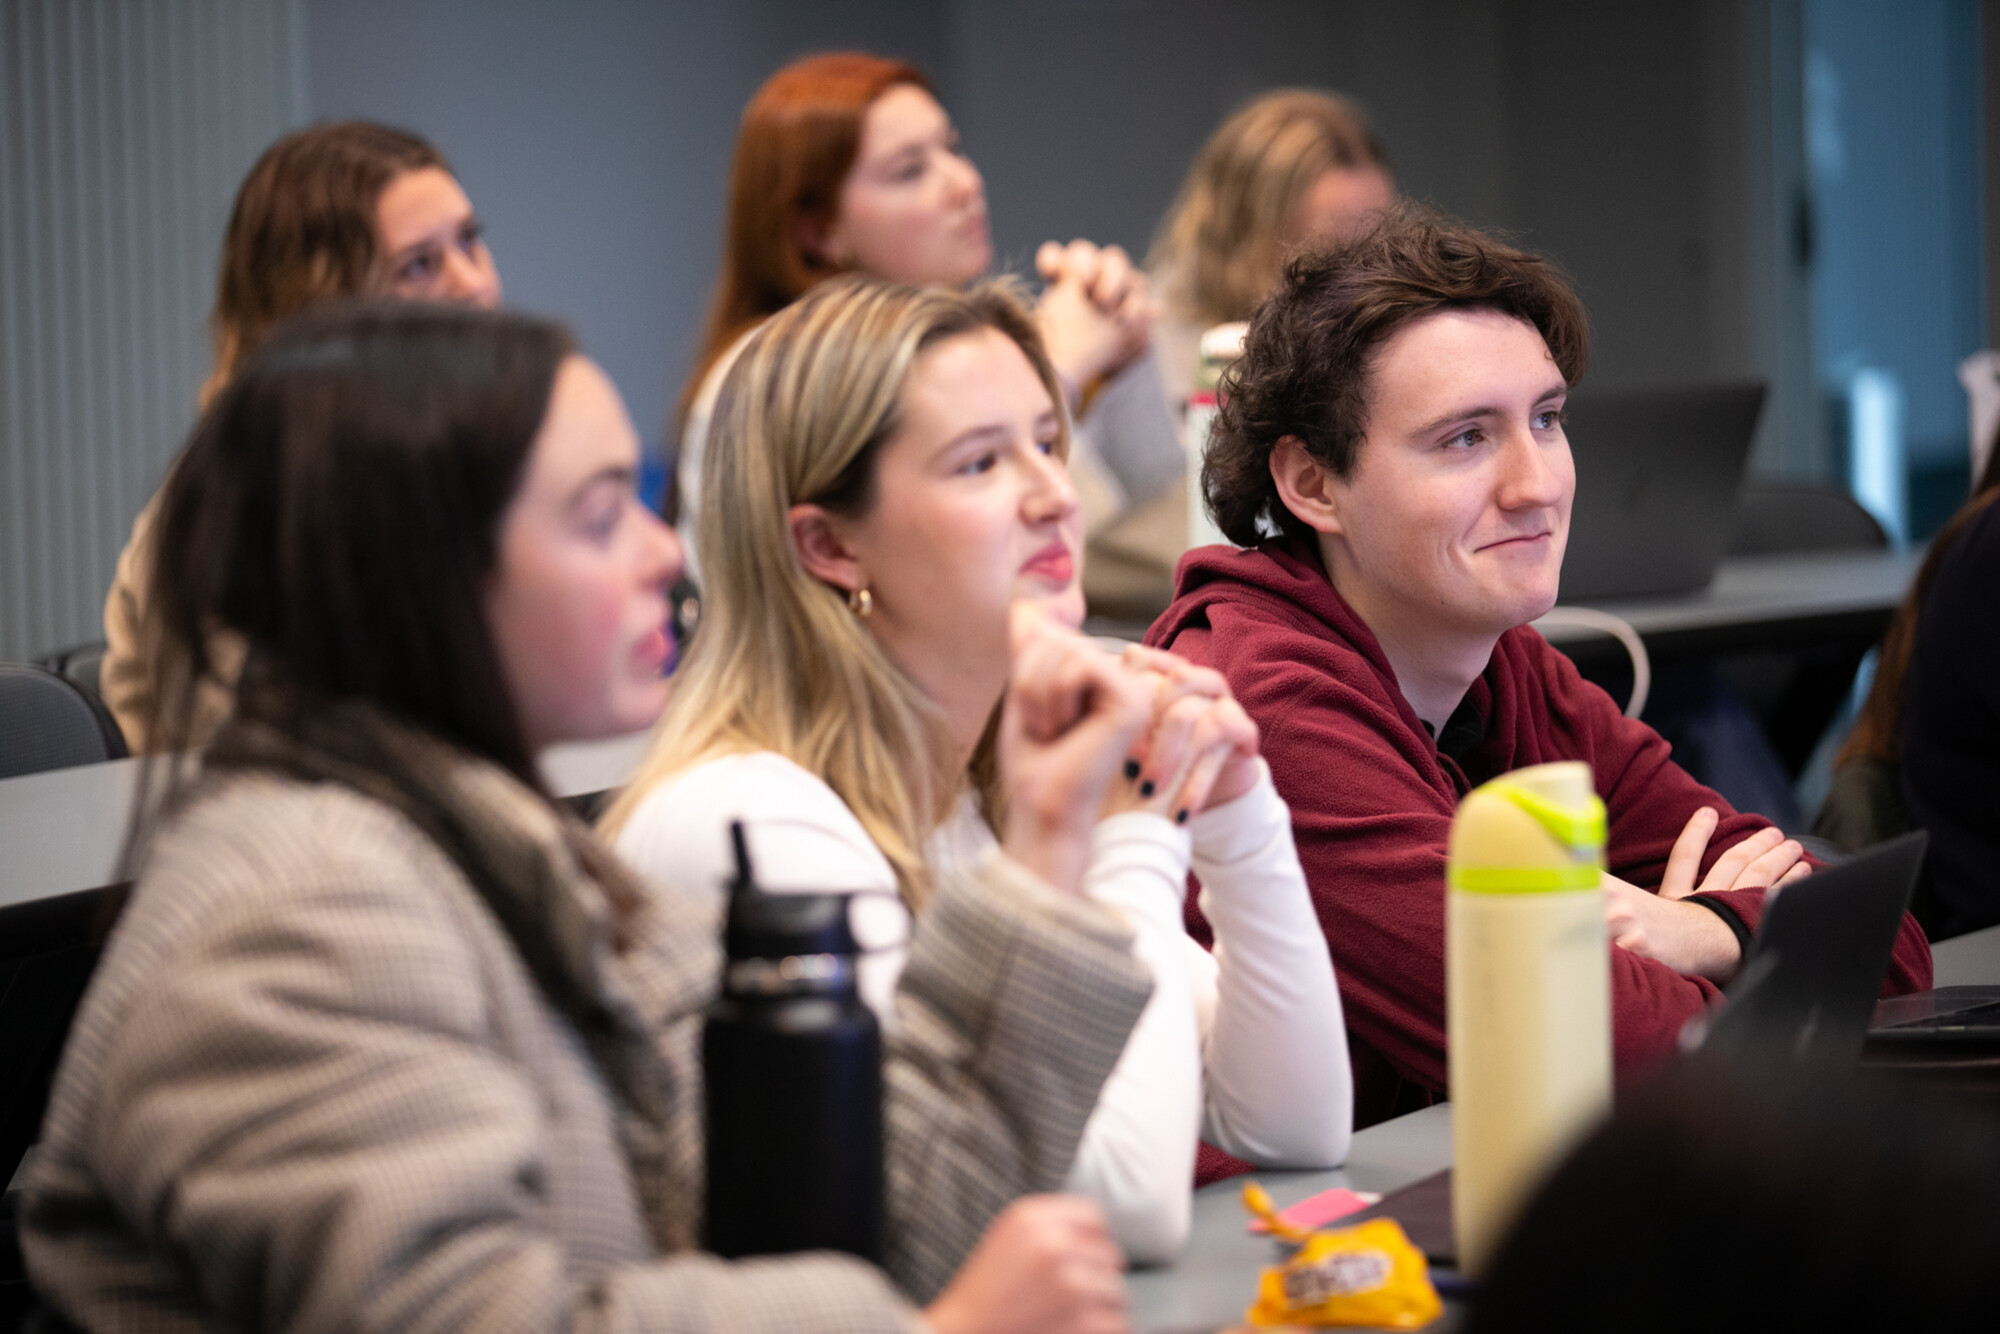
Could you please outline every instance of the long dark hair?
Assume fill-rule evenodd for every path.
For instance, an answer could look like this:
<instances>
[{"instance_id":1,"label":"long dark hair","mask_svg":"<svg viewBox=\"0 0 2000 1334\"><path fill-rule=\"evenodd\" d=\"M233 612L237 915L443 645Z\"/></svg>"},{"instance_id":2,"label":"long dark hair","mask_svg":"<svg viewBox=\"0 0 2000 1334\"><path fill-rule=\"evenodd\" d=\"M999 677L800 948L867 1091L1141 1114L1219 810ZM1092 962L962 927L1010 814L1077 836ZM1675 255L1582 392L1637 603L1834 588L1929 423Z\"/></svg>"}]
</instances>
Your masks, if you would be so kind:
<instances>
[{"instance_id":1,"label":"long dark hair","mask_svg":"<svg viewBox=\"0 0 2000 1334\"><path fill-rule=\"evenodd\" d=\"M1881 643L1875 674L1852 731L1836 756L1836 766L1860 759L1900 765L1902 756L1905 688L1920 613L1941 562L1962 531L1990 505L2000 501L2000 443L1989 451L1986 465L1969 498L1936 534L1906 597L1894 615Z\"/></svg>"},{"instance_id":2,"label":"long dark hair","mask_svg":"<svg viewBox=\"0 0 2000 1334\"><path fill-rule=\"evenodd\" d=\"M248 657L238 692L238 713L292 732L307 710L356 700L499 763L536 789L541 787L487 626L484 595L497 558L498 520L516 491L572 337L560 325L518 315L403 302L338 303L321 306L282 327L248 358L205 414L162 492L152 612L163 648L156 665L154 734L171 750L187 737L196 685L216 669L208 654L212 630L226 627L247 641Z\"/></svg>"}]
</instances>

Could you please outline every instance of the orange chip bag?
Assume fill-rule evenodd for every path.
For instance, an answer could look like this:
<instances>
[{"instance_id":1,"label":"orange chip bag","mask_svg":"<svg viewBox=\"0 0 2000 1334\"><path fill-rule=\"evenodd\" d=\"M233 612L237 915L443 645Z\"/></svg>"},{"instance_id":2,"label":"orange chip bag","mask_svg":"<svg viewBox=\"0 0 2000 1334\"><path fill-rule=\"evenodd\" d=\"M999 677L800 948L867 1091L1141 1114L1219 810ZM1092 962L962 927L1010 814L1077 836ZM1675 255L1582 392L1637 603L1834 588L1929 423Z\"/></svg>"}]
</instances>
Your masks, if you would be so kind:
<instances>
[{"instance_id":1,"label":"orange chip bag","mask_svg":"<svg viewBox=\"0 0 2000 1334\"><path fill-rule=\"evenodd\" d=\"M1414 1330L1440 1316L1443 1307L1430 1281L1425 1258L1393 1220L1377 1219L1349 1228L1291 1235L1301 1245L1283 1264L1262 1270L1257 1299L1246 1312L1246 1321L1257 1328L1286 1325L1365 1326ZM1254 1212L1268 1216L1269 1200L1260 1187L1250 1182L1245 1189L1245 1202Z\"/></svg>"}]
</instances>

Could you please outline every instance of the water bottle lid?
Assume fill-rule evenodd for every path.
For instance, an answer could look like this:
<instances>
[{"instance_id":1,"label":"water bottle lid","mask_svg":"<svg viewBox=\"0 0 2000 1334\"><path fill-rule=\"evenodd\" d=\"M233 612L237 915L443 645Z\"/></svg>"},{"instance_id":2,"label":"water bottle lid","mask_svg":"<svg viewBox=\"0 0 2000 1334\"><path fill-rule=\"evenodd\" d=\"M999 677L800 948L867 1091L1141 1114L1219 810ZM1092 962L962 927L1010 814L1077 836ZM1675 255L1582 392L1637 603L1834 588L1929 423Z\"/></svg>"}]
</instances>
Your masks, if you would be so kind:
<instances>
[{"instance_id":1,"label":"water bottle lid","mask_svg":"<svg viewBox=\"0 0 2000 1334\"><path fill-rule=\"evenodd\" d=\"M1602 800L1593 792L1587 791L1566 802L1552 797L1542 786L1510 776L1500 777L1487 785L1488 790L1509 800L1534 819L1560 842L1573 848L1601 849L1606 841L1607 812Z\"/></svg>"},{"instance_id":2,"label":"water bottle lid","mask_svg":"<svg viewBox=\"0 0 2000 1334\"><path fill-rule=\"evenodd\" d=\"M725 949L731 959L759 958L776 959L802 955L856 955L861 951L851 928L849 913L850 895L837 893L774 894L755 891L732 895L725 932Z\"/></svg>"},{"instance_id":3,"label":"water bottle lid","mask_svg":"<svg viewBox=\"0 0 2000 1334\"><path fill-rule=\"evenodd\" d=\"M1483 893L1530 893L1593 889L1601 883L1606 837L1606 809L1592 788L1588 765L1569 762L1535 766L1489 781L1475 793L1504 801L1537 823L1561 849L1562 861L1555 865L1483 864L1463 862L1455 853L1447 867L1447 884L1452 889Z\"/></svg>"},{"instance_id":4,"label":"water bottle lid","mask_svg":"<svg viewBox=\"0 0 2000 1334\"><path fill-rule=\"evenodd\" d=\"M1234 361L1242 355L1249 326L1247 321L1234 321L1216 325L1204 331L1199 340L1199 356L1204 360L1227 363Z\"/></svg>"},{"instance_id":5,"label":"water bottle lid","mask_svg":"<svg viewBox=\"0 0 2000 1334\"><path fill-rule=\"evenodd\" d=\"M852 930L849 908L851 895L837 892L771 894L756 886L743 824L739 819L729 826L737 873L730 889L724 933L725 952L730 959L785 959L793 956L856 955L861 951Z\"/></svg>"}]
</instances>

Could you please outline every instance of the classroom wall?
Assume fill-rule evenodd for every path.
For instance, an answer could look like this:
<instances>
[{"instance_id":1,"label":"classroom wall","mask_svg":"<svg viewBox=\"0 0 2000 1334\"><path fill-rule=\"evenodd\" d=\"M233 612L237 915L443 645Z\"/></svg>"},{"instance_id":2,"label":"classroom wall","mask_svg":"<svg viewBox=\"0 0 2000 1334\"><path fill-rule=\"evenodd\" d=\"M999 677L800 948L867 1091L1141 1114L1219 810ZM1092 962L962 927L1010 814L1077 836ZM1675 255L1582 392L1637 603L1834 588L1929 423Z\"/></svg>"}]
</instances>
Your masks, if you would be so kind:
<instances>
[{"instance_id":1,"label":"classroom wall","mask_svg":"<svg viewBox=\"0 0 2000 1334\"><path fill-rule=\"evenodd\" d=\"M214 293L216 258L235 186L269 142L304 116L301 0L0 0L0 659L17 660L101 636L101 611L118 551L188 431L210 359L205 320Z\"/></svg>"},{"instance_id":2,"label":"classroom wall","mask_svg":"<svg viewBox=\"0 0 2000 1334\"><path fill-rule=\"evenodd\" d=\"M299 94L286 122L361 114L406 124L434 138L452 158L487 223L511 303L568 318L625 391L643 435L656 442L689 363L717 255L729 148L740 106L768 71L802 51L849 45L907 57L932 73L987 181L999 254L1019 267L1045 237L1089 236L1142 254L1192 152L1228 109L1261 88L1294 82L1346 89L1371 109L1404 187L1478 223L1507 227L1562 260L1582 287L1597 333L1590 385L1760 374L1778 383L1755 457L1765 470L1819 476L1826 466L1794 219L1803 159L1799 80L1804 0L1698 0L1673 7L1577 0L998 0L567 0L288 0L301 31L279 57L244 46L241 60L290 62ZM19 562L70 561L62 587L43 577L32 616L0 604L0 656L17 658L96 633L99 592L143 487L127 487L64 551L16 542ZM149 286L183 361L199 366L206 285ZM78 482L143 453L121 476L156 476L178 428L105 444ZM241 15L249 0L203 0L198 6L144 5L152 19L198 31L210 9ZM230 187L202 177L212 229L189 253L214 256ZM236 136L261 144L286 125L244 118ZM75 0L86 12L112 12L111 0Z\"/></svg>"},{"instance_id":3,"label":"classroom wall","mask_svg":"<svg viewBox=\"0 0 2000 1334\"><path fill-rule=\"evenodd\" d=\"M1984 345L1981 214L1980 15L1972 0L1941 0L1890 11L1873 0L1818 0L1808 11L1806 66L1808 141L1818 222L1814 333L1822 384L1836 395L1863 366L1888 370L1901 388L1903 439L1909 462L1919 468L1940 463L1964 472L1968 455L1967 400L1954 372L1959 361Z\"/></svg>"},{"instance_id":4,"label":"classroom wall","mask_svg":"<svg viewBox=\"0 0 2000 1334\"><path fill-rule=\"evenodd\" d=\"M594 0L563 7L512 0L468 12L450 0L307 0L309 99L314 116L369 114L412 125L445 146L490 225L510 301L570 318L625 390L644 431L657 433L688 363L717 253L729 143L740 106L764 75L797 52L850 45L908 57L932 73L987 181L997 248L1005 266L1025 268L1039 240L1083 235L1143 254L1194 150L1229 109L1265 87L1303 83L1345 89L1371 108L1405 188L1475 222L1510 227L1563 260L1580 280L1600 335L1592 382L1610 384L1771 372L1744 335L1747 256L1757 242L1743 224L1745 145L1763 126L1744 89L1742 5L1607 6L1584 0L1420 0L1399 4L1286 0L959 0L947 3L652 3ZM1813 450L1772 444L1772 466L1811 472Z\"/></svg>"},{"instance_id":5,"label":"classroom wall","mask_svg":"<svg viewBox=\"0 0 2000 1334\"><path fill-rule=\"evenodd\" d=\"M1000 254L1023 259L1042 236L1083 234L1143 252L1191 157L1216 123L1247 96L1277 84L1314 84L1346 90L1370 109L1404 190L1478 224L1513 229L1527 245L1554 255L1577 280L1597 334L1588 385L1623 385L1753 376L1798 384L1773 395L1755 458L1765 471L1817 476L1824 452L1803 338L1806 299L1786 232L1771 220L1802 187L1797 121L1773 101L1772 62L1800 21L1796 0L1645 5L1575 0L1408 0L1404 3L1072 3L952 4L953 111L987 179Z\"/></svg>"}]
</instances>

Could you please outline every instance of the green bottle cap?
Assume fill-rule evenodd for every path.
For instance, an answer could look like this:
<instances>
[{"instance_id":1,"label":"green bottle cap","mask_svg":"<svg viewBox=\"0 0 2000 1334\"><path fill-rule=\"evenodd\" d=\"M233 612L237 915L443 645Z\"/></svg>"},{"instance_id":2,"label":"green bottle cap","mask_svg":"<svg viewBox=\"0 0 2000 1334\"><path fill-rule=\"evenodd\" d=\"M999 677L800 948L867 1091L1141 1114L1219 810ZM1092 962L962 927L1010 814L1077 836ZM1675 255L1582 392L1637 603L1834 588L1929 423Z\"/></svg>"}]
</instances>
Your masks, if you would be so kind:
<instances>
[{"instance_id":1,"label":"green bottle cap","mask_svg":"<svg viewBox=\"0 0 2000 1334\"><path fill-rule=\"evenodd\" d=\"M1603 801L1585 786L1579 792L1571 783L1559 783L1574 793L1568 800L1554 800L1535 779L1546 775L1532 774L1526 781L1508 774L1482 785L1478 791L1504 798L1541 825L1568 854L1568 863L1560 866L1504 866L1448 864L1446 881L1451 889L1482 893L1535 893L1598 888L1604 868L1607 817Z\"/></svg>"}]
</instances>

